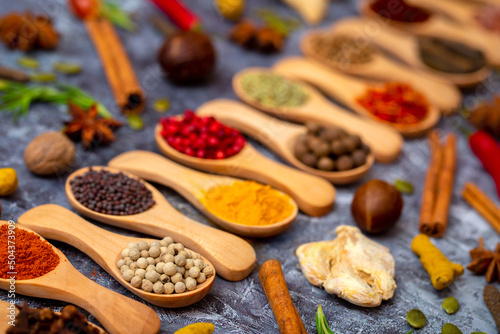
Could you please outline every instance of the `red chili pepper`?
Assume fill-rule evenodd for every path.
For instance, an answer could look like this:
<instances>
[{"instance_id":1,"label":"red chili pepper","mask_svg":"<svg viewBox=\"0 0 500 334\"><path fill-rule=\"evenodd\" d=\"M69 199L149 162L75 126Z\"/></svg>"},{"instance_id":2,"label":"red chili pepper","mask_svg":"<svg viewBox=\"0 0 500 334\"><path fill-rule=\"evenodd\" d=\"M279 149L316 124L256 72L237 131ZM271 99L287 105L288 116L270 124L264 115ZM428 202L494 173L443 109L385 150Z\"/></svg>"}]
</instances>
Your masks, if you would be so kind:
<instances>
[{"instance_id":1,"label":"red chili pepper","mask_svg":"<svg viewBox=\"0 0 500 334\"><path fill-rule=\"evenodd\" d=\"M493 136L492 136L485 131L479 130L470 135L469 140L469 144L473 152L481 162L486 170L492 177L495 183L497 190L498 195L500 199L500 146Z\"/></svg>"},{"instance_id":2,"label":"red chili pepper","mask_svg":"<svg viewBox=\"0 0 500 334\"><path fill-rule=\"evenodd\" d=\"M177 0L150 0L158 6L181 30L195 30L201 28L201 22L198 17L185 6L181 1Z\"/></svg>"},{"instance_id":3,"label":"red chili pepper","mask_svg":"<svg viewBox=\"0 0 500 334\"><path fill-rule=\"evenodd\" d=\"M100 5L98 0L70 0L69 5L75 15L81 19L86 19L92 17L98 16L100 11Z\"/></svg>"}]
</instances>

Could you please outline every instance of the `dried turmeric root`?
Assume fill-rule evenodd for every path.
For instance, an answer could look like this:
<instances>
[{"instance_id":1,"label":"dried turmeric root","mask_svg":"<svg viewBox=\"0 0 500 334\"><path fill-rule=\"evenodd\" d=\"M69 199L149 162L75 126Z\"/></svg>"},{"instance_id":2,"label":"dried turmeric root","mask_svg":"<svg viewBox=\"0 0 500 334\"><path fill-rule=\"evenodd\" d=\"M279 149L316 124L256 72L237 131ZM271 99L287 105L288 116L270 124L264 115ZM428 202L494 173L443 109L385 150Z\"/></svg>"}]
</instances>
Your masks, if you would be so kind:
<instances>
[{"instance_id":1,"label":"dried turmeric root","mask_svg":"<svg viewBox=\"0 0 500 334\"><path fill-rule=\"evenodd\" d=\"M175 332L174 334L212 334L215 328L213 324L211 323L194 323L180 329Z\"/></svg>"},{"instance_id":2,"label":"dried turmeric root","mask_svg":"<svg viewBox=\"0 0 500 334\"><path fill-rule=\"evenodd\" d=\"M455 278L463 274L464 270L463 266L449 261L441 251L431 243L428 236L424 234L419 234L412 240L411 248L414 253L420 257L420 260L424 268L429 274L433 287L438 290L441 290L451 285Z\"/></svg>"}]
</instances>

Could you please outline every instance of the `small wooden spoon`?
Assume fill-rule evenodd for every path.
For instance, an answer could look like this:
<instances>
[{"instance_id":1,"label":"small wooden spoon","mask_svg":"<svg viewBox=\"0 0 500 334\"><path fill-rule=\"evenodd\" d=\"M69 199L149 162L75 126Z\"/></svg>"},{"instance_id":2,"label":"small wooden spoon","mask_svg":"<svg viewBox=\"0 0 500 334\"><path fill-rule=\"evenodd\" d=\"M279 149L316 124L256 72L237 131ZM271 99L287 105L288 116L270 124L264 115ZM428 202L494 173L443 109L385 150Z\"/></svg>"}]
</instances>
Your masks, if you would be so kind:
<instances>
[{"instance_id":1,"label":"small wooden spoon","mask_svg":"<svg viewBox=\"0 0 500 334\"><path fill-rule=\"evenodd\" d=\"M484 33L480 28L472 26L465 27L448 21L441 16L434 13L427 21L410 23L393 21L379 15L370 9L370 4L375 0L361 0L358 4L358 11L362 16L374 19L382 26L389 24L394 27L408 32L412 34L427 36L433 36L457 41L468 45L482 51L490 64L496 66L500 66L500 54L498 51L500 48L500 39L494 40L485 37Z\"/></svg>"},{"instance_id":2,"label":"small wooden spoon","mask_svg":"<svg viewBox=\"0 0 500 334\"><path fill-rule=\"evenodd\" d=\"M236 181L242 181L235 178L203 173L180 165L158 154L147 151L128 151L112 159L108 164L111 167L126 171L144 179L162 184L175 190L179 193L205 215L220 226L226 230L239 235L254 237L267 237L279 234L288 228L297 216L298 210L298 206L294 200L290 197L290 202L295 208L291 215L282 221L270 225L260 226L254 226L239 224L229 221L217 216L207 209L203 202L205 195L211 188L222 185L229 185Z\"/></svg>"},{"instance_id":3,"label":"small wooden spoon","mask_svg":"<svg viewBox=\"0 0 500 334\"><path fill-rule=\"evenodd\" d=\"M19 314L19 310L16 308L13 312L13 314L10 311L10 306L15 304L12 304L2 300L0 300L0 319L2 319L0 322L0 333L6 333L6 332L11 326L9 323L10 321L16 319L14 318ZM96 325L88 321L87 320L88 325L98 330L99 334L103 334L107 333L103 329ZM53 312L57 315L59 315L62 313L58 312ZM15 316L12 318L10 318L10 314L11 315Z\"/></svg>"},{"instance_id":4,"label":"small wooden spoon","mask_svg":"<svg viewBox=\"0 0 500 334\"><path fill-rule=\"evenodd\" d=\"M441 115L435 106L429 105L428 115L421 122L414 124L397 124L384 121L376 117L356 102L356 98L364 94L366 90L369 86L368 82L357 79L335 71L321 64L302 57L289 57L279 61L272 67L275 72L287 77L304 81L316 86L341 103L347 106L360 115L375 122L390 127L405 136L410 137L415 137L423 135L430 129L436 125ZM266 107L246 94L240 83L242 76L250 72L265 71L269 71L265 69L251 68L239 72L233 79L233 86L239 97L246 102L261 109ZM376 148L371 140L366 140L361 133L356 133L362 137L369 146L373 149L375 154L377 154ZM379 135L377 138L379 145L389 142ZM315 103L316 96L310 96L310 102L301 107L305 108L307 105ZM338 125L347 129L348 122L344 125ZM355 132L349 129L348 132ZM345 116L342 116L345 122Z\"/></svg>"},{"instance_id":5,"label":"small wooden spoon","mask_svg":"<svg viewBox=\"0 0 500 334\"><path fill-rule=\"evenodd\" d=\"M242 239L231 234L197 222L183 215L172 207L158 190L148 183L143 182L151 192L156 203L153 207L141 213L133 215L118 216L99 213L89 209L76 200L71 189L70 182L74 178L87 172L89 168L82 168L71 174L66 181L66 193L69 203L81 214L104 223L156 236L161 238L171 236L176 241L206 257L213 265L221 277L231 281L239 281L248 276L253 270L256 259L255 251L249 243ZM104 167L91 167L95 170L105 169L113 173L121 172L131 178L140 179L133 175L114 168Z\"/></svg>"},{"instance_id":6,"label":"small wooden spoon","mask_svg":"<svg viewBox=\"0 0 500 334\"><path fill-rule=\"evenodd\" d=\"M161 135L161 124L158 124L155 131L155 138L160 151L168 157L185 165L205 171L232 176L256 180L265 184L269 184L291 196L296 202L301 210L307 214L313 216L321 216L326 214L331 211L335 198L336 192L334 187L330 183L323 179L316 176L310 175L287 166L265 157L247 142L242 150L237 154L231 157L219 160L211 159L203 159L189 156L179 152L170 146Z\"/></svg>"},{"instance_id":7,"label":"small wooden spoon","mask_svg":"<svg viewBox=\"0 0 500 334\"><path fill-rule=\"evenodd\" d=\"M348 184L356 181L365 175L372 166L374 162L374 158L373 153L369 155L365 164L361 166L348 171L332 172L324 171L312 168L304 164L296 158L293 152L295 142L298 136L307 133L307 129L303 126L293 124L281 121L273 117L268 116L239 102L225 99L217 99L204 104L197 109L197 113L201 116L212 116L230 126L238 129L260 141L292 165L311 174L325 178L335 184Z\"/></svg>"},{"instance_id":8,"label":"small wooden spoon","mask_svg":"<svg viewBox=\"0 0 500 334\"><path fill-rule=\"evenodd\" d=\"M335 30L340 33L353 33L360 34L389 53L398 58L407 64L415 68L420 72L429 73L443 82L456 85L462 87L467 87L476 85L484 80L491 74L491 70L486 67L471 73L457 74L438 71L429 67L422 62L419 56L419 48L417 39L409 34L395 29L380 22L361 18L350 18L339 21L335 25Z\"/></svg>"},{"instance_id":9,"label":"small wooden spoon","mask_svg":"<svg viewBox=\"0 0 500 334\"><path fill-rule=\"evenodd\" d=\"M312 87L304 83L297 82L309 97L303 105L296 107L270 107L255 100L246 93L241 86L241 76L252 71L268 71L268 69L262 68L250 68L237 73L233 78L233 88L239 98L248 104L258 109L278 117L300 122L307 122L311 121L340 127L353 134L359 135L363 140L372 150L375 156L378 161L387 163L392 162L398 157L402 150L403 142L401 135L389 127L385 125L375 121L358 117L339 107L331 103ZM345 87L348 89L356 87Z\"/></svg>"},{"instance_id":10,"label":"small wooden spoon","mask_svg":"<svg viewBox=\"0 0 500 334\"><path fill-rule=\"evenodd\" d=\"M161 325L159 317L154 310L141 303L105 288L89 279L76 270L60 250L52 246L60 261L56 268L45 275L33 279L15 280L15 293L40 298L54 299L77 305L91 313L106 329L110 334L137 333L158 333ZM0 289L9 290L11 281L7 279L0 279ZM20 224L15 227L30 232L34 232ZM0 221L0 225L10 224L5 221Z\"/></svg>"},{"instance_id":11,"label":"small wooden spoon","mask_svg":"<svg viewBox=\"0 0 500 334\"><path fill-rule=\"evenodd\" d=\"M395 62L380 52L375 51L371 56L371 60L365 63L342 63L332 60L321 55L314 49L313 41L319 37L323 37L346 36L354 41L358 41L356 34L352 32L340 32L335 30L335 25L329 30L321 30L313 31L307 34L302 38L300 43L301 51L309 58L315 60L332 68L338 70L351 74L368 78L385 81L393 81L408 82L413 85L416 89L424 93L430 102L434 104L441 109L444 114L451 114L457 109L461 102L462 98L460 91L453 85L439 82L439 77L430 73L424 75L414 72L408 67ZM362 40L358 43L365 43L370 41Z\"/></svg>"},{"instance_id":12,"label":"small wooden spoon","mask_svg":"<svg viewBox=\"0 0 500 334\"><path fill-rule=\"evenodd\" d=\"M33 208L22 215L19 219L19 223L31 229L45 238L67 243L77 248L88 255L121 284L130 291L145 300L155 305L170 308L184 307L195 303L205 297L209 292L213 284L215 275L210 276L204 283L198 285L195 290L179 294L155 294L134 287L122 277L120 270L116 264L121 258L121 252L131 242L137 243L143 240L150 242L154 240L124 236L97 227L64 207L52 204L48 204ZM202 257L203 261L213 266L208 260Z\"/></svg>"}]
</instances>

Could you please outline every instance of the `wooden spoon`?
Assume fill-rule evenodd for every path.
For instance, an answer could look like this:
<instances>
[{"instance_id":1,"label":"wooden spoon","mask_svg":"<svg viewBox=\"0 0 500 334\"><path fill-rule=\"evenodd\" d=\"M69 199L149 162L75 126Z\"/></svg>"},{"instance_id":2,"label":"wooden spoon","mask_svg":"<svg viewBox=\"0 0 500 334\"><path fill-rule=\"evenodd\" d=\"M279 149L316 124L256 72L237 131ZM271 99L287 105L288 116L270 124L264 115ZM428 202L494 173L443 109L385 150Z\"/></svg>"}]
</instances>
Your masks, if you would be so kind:
<instances>
[{"instance_id":1,"label":"wooden spoon","mask_svg":"<svg viewBox=\"0 0 500 334\"><path fill-rule=\"evenodd\" d=\"M461 102L462 98L460 91L453 85L441 82L439 82L439 77L430 73L423 75L412 70L408 67L395 62L380 52L374 52L371 56L371 60L365 63L352 63L348 62L342 63L323 56L316 51L314 47L313 41L318 38L325 38L337 36L344 36L360 43L371 43L366 40L359 40L355 33L348 31L340 32L335 30L335 24L332 29L326 30L319 30L313 31L307 34L301 39L300 46L303 53L309 58L315 60L336 70L339 70L351 74L373 79L385 81L393 81L408 82L413 85L416 89L424 93L431 103L435 104L445 114L451 114L457 109Z\"/></svg>"},{"instance_id":2,"label":"wooden spoon","mask_svg":"<svg viewBox=\"0 0 500 334\"><path fill-rule=\"evenodd\" d=\"M491 70L485 67L475 72L460 74L449 73L435 70L429 67L422 62L419 56L419 48L417 39L409 34L395 29L380 22L361 18L348 18L340 21L336 23L335 28L336 32L348 33L346 32L360 34L389 53L421 72L429 74L445 83L457 85L463 87L474 86L486 79L491 74Z\"/></svg>"},{"instance_id":3,"label":"wooden spoon","mask_svg":"<svg viewBox=\"0 0 500 334\"><path fill-rule=\"evenodd\" d=\"M11 326L9 323L10 321L16 319L14 318L10 318L11 313L9 308L14 304L1 300L0 301L0 319L2 319L0 322L0 333L6 333L6 332ZM88 324L99 331L99 334L103 334L107 333L103 329L96 325L88 321L87 322ZM20 311L16 308L13 312L14 317L18 315ZM59 315L62 313L58 312L53 312L57 315Z\"/></svg>"},{"instance_id":4,"label":"wooden spoon","mask_svg":"<svg viewBox=\"0 0 500 334\"><path fill-rule=\"evenodd\" d=\"M137 333L158 333L161 325L160 320L155 311L143 304L105 288L86 277L74 268L62 252L58 249L52 246L60 261L56 268L45 275L33 279L15 280L15 293L34 297L58 300L77 305L91 313L106 329L110 334ZM11 281L7 279L0 279L0 289L9 291ZM34 232L28 228L16 224L16 228ZM10 223L0 220L0 225L5 225Z\"/></svg>"},{"instance_id":5,"label":"wooden spoon","mask_svg":"<svg viewBox=\"0 0 500 334\"><path fill-rule=\"evenodd\" d=\"M268 116L258 111L239 102L225 99L217 99L204 104L197 109L197 113L201 116L212 116L230 126L238 129L260 141L289 163L298 168L308 173L322 177L330 181L335 184L348 184L356 181L365 175L372 166L374 162L374 158L373 153L369 155L365 164L359 167L346 171L331 172L315 169L307 166L297 159L293 153L295 141L299 135L307 133L307 129L303 126L293 124L281 121L273 117Z\"/></svg>"},{"instance_id":6,"label":"wooden spoon","mask_svg":"<svg viewBox=\"0 0 500 334\"><path fill-rule=\"evenodd\" d=\"M414 124L397 124L384 121L376 117L356 102L356 98L364 94L370 83L343 74L311 60L301 57L289 57L278 61L273 67L274 71L286 77L297 79L313 84L344 105L346 105L360 115L375 122L389 127L408 137L415 137L423 135L430 129L437 124L441 115L437 108L431 104L427 115L421 122ZM269 70L260 68L250 68L239 72L233 79L233 86L239 97L246 102L258 108L262 109L266 107L247 94L241 86L241 78L248 73ZM376 156L377 151L374 145L375 138L370 137L366 140L362 134L372 129L360 129L358 125L354 125L352 120L347 120L345 116L342 116L339 126L346 128L350 132L360 135L363 139L373 150ZM301 108L312 108L308 105L316 104L316 96L312 95L309 99ZM388 144L387 136L383 137L380 133L376 139L379 145ZM358 128L358 133L348 128L350 122L352 127ZM318 108L317 112L332 114L330 111L324 111ZM340 115L334 115L335 118L340 118ZM372 136L375 132L371 130ZM311 95L309 91L307 95Z\"/></svg>"},{"instance_id":7,"label":"wooden spoon","mask_svg":"<svg viewBox=\"0 0 500 334\"><path fill-rule=\"evenodd\" d=\"M151 192L156 203L153 207L141 213L133 215L118 216L99 213L89 209L76 200L71 189L70 182L74 178L87 172L89 168L82 168L71 174L66 181L66 193L69 203L81 214L104 223L156 236L161 238L171 236L176 241L206 257L213 265L221 277L231 281L238 281L243 279L251 273L254 267L256 259L255 251L249 243L242 239L231 234L197 222L183 215L172 207L158 190L151 185L142 181ZM140 179L133 175L114 168L104 167L92 167L93 171L104 169L114 173L121 172L131 178Z\"/></svg>"},{"instance_id":8,"label":"wooden spoon","mask_svg":"<svg viewBox=\"0 0 500 334\"><path fill-rule=\"evenodd\" d=\"M246 93L241 86L241 76L252 71L268 71L268 69L262 68L250 68L237 73L233 78L233 89L241 100L258 109L281 118L302 122L314 121L323 124L328 124L340 127L353 134L359 135L363 140L372 150L377 160L381 162L392 162L398 157L402 150L403 142L402 136L389 127L385 125L375 121L358 117L331 103L312 87L304 83L297 82L308 96L306 103L297 107L270 107L255 100ZM345 87L347 89L356 87Z\"/></svg>"},{"instance_id":9,"label":"wooden spoon","mask_svg":"<svg viewBox=\"0 0 500 334\"><path fill-rule=\"evenodd\" d=\"M170 146L161 135L161 124L158 124L155 131L155 136L156 142L161 152L170 158L191 167L210 172L232 176L256 180L265 184L269 184L291 196L297 203L300 209L307 214L313 216L321 216L326 214L331 211L335 198L336 192L334 187L327 181L316 176L310 175L287 166L265 157L247 142L242 150L237 154L229 158L217 160L213 159L203 159L189 156L179 152Z\"/></svg>"},{"instance_id":10,"label":"wooden spoon","mask_svg":"<svg viewBox=\"0 0 500 334\"><path fill-rule=\"evenodd\" d=\"M279 234L288 228L297 216L298 210L298 206L294 200L290 197L290 202L295 208L291 215L282 221L270 225L262 226L253 226L240 224L229 221L217 216L207 209L203 202L205 195L211 188L222 185L228 185L241 180L230 177L203 173L180 165L158 154L147 151L128 151L112 159L108 164L111 167L126 171L144 179L155 182L169 187L175 190L179 193L205 215L224 229L233 233L245 236L254 237L267 237Z\"/></svg>"},{"instance_id":11,"label":"wooden spoon","mask_svg":"<svg viewBox=\"0 0 500 334\"><path fill-rule=\"evenodd\" d=\"M143 240L150 242L154 240L124 236L97 227L64 207L52 204L48 204L33 208L22 215L19 219L19 223L31 229L45 238L67 243L87 254L120 283L131 292L154 305L170 308L184 307L193 304L205 297L209 292L213 284L215 275L210 276L204 283L198 285L195 290L179 294L155 294L134 287L124 279L116 264L121 258L121 252L131 242L137 243ZM203 261L213 266L208 260L202 257Z\"/></svg>"},{"instance_id":12,"label":"wooden spoon","mask_svg":"<svg viewBox=\"0 0 500 334\"><path fill-rule=\"evenodd\" d=\"M480 28L472 26L465 27L446 20L441 16L434 13L428 20L421 22L408 23L389 20L379 15L370 9L370 4L375 0L361 0L358 5L358 9L361 15L376 20L380 25L387 26L387 24L413 34L425 36L432 36L456 41L473 47L482 51L490 64L496 66L500 65L500 39L494 40L490 38L485 38L485 35Z\"/></svg>"}]
</instances>

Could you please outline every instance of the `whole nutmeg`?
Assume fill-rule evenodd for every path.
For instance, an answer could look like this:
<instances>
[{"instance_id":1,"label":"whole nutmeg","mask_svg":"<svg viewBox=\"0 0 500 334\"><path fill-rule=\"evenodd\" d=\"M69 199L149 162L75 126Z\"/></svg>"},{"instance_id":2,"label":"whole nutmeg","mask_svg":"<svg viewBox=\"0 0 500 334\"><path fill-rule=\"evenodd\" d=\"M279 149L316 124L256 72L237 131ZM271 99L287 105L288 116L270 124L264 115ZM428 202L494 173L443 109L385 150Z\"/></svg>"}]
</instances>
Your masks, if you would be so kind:
<instances>
[{"instance_id":1,"label":"whole nutmeg","mask_svg":"<svg viewBox=\"0 0 500 334\"><path fill-rule=\"evenodd\" d=\"M75 157L75 144L63 134L58 132L47 132L38 136L29 143L24 153L24 160L27 167L30 171L38 175L44 175L44 176L57 174L68 170L74 161Z\"/></svg>"},{"instance_id":2,"label":"whole nutmeg","mask_svg":"<svg viewBox=\"0 0 500 334\"><path fill-rule=\"evenodd\" d=\"M403 200L400 192L394 187L385 181L379 180L371 180L361 186L355 193L351 206L351 212L356 222L360 229L366 232L375 234L384 232L395 224L399 218L401 214L403 206Z\"/></svg>"},{"instance_id":3,"label":"whole nutmeg","mask_svg":"<svg viewBox=\"0 0 500 334\"><path fill-rule=\"evenodd\" d=\"M169 79L176 83L187 83L199 81L205 79L212 71L215 65L216 57L216 52L211 40L207 35L200 32L190 31L180 31L171 35L165 42L161 48L158 55L158 61Z\"/></svg>"}]
</instances>

